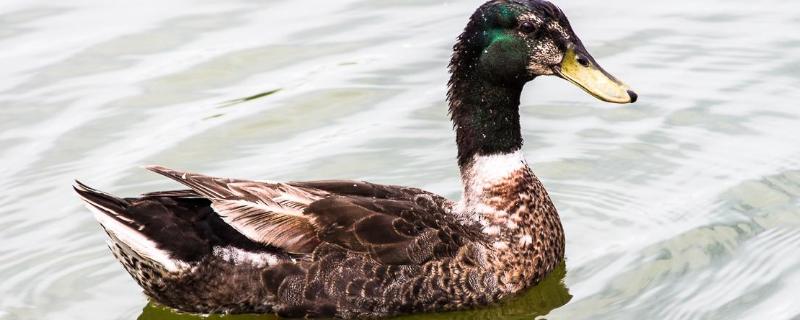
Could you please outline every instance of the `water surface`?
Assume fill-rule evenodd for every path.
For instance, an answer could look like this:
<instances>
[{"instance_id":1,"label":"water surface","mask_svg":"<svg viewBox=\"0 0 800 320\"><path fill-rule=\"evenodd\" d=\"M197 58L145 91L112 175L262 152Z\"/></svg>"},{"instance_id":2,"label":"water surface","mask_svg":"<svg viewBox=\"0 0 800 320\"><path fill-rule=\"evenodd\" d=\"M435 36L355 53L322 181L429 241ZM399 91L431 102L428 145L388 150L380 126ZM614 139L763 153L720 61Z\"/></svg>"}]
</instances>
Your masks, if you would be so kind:
<instances>
[{"instance_id":1,"label":"water surface","mask_svg":"<svg viewBox=\"0 0 800 320\"><path fill-rule=\"evenodd\" d=\"M206 1L134 2L93 0L61 2L14 0L0 3L0 180L0 319L190 319L150 304L108 251L100 228L74 195L70 186L74 177L121 196L178 186L139 168L144 164L157 164L214 175L281 180L344 178L417 186L457 199L460 190L453 133L445 109L446 65L454 39L479 1ZM521 107L526 156L551 193L563 219L567 236L567 265L544 285L500 307L476 312L416 317L478 319L789 319L800 317L800 175L800 4L790 1L703 0L687 2L666 2L559 0L585 44L605 68L631 84L641 96L638 104L626 106L604 105L559 79L539 79L527 86Z\"/></svg>"}]
</instances>

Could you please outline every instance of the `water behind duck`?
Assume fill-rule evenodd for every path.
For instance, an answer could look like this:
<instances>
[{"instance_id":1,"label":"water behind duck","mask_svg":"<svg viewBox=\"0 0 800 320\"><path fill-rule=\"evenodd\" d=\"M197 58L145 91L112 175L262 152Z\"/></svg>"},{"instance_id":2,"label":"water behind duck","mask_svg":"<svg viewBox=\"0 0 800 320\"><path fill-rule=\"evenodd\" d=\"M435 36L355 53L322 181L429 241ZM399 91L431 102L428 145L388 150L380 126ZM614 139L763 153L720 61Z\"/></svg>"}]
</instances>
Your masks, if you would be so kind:
<instances>
[{"instance_id":1,"label":"water behind duck","mask_svg":"<svg viewBox=\"0 0 800 320\"><path fill-rule=\"evenodd\" d=\"M96 2L50 4L16 1L5 5L0 17L0 60L0 178L7 190L0 195L0 319L148 319L154 310L103 245L103 235L69 190L72 177L80 177L120 195L176 186L138 169L138 165L157 163L211 174L275 179L352 178L422 187L455 198L460 193L452 134L444 100L446 65L455 36L479 2L414 1L331 1L311 4L287 1L215 3L186 0L155 5ZM607 106L577 92L567 82L541 78L525 89L522 112L526 156L553 196L567 231L567 258L563 287L555 286L552 301L529 298L514 306L457 315L466 319L498 314L510 319L545 314L554 319L792 318L800 315L800 307L792 301L800 286L800 193L800 90L800 37L790 31L800 28L800 6L784 1L753 2L708 0L679 4L581 0L559 3L595 57L637 89L641 101L628 107Z\"/></svg>"}]
</instances>

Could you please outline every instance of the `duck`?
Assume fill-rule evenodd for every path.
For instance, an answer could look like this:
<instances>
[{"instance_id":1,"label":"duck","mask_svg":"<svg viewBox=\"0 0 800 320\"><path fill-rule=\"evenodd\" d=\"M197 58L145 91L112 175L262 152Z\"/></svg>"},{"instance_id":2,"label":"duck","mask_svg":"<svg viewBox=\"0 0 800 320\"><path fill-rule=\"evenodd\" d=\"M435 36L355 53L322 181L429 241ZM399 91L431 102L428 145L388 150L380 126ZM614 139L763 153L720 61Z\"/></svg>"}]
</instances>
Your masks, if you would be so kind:
<instances>
[{"instance_id":1,"label":"duck","mask_svg":"<svg viewBox=\"0 0 800 320\"><path fill-rule=\"evenodd\" d=\"M544 75L562 78L602 101L621 104L636 102L638 94L600 67L576 35L563 11L551 2L540 0L491 0L480 6L471 16L453 48L447 94L448 111L456 133L457 163L463 188L461 200L452 200L418 188L345 180L325 180L280 182L216 177L153 165L146 169L184 185L184 189L152 192L124 199L75 181L74 189L107 234L110 251L154 303L184 312L208 314L273 314L286 317L377 318L415 313L453 311L490 305L519 294L539 283L565 260L565 236L558 212L546 190L524 158L519 112L520 96L526 83Z\"/></svg>"}]
</instances>

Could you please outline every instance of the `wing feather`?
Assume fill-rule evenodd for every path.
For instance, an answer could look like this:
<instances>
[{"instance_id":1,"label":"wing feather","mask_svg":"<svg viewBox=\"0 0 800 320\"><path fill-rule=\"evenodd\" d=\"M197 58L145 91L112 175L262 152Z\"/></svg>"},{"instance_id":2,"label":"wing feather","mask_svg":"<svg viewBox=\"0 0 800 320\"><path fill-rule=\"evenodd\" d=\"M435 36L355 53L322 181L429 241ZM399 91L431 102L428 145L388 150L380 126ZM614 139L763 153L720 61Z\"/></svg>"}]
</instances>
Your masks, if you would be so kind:
<instances>
[{"instance_id":1,"label":"wing feather","mask_svg":"<svg viewBox=\"0 0 800 320\"><path fill-rule=\"evenodd\" d=\"M198 174L181 172L152 165L149 169L188 186L192 191L177 191L173 193L188 196L201 196L210 200L214 210L226 223L251 240L281 248L290 253L309 254L325 243L353 252L361 252L376 261L388 265L411 264L421 264L427 261L454 256L460 247L468 241L480 240L479 227L462 225L451 213L452 202L440 196L418 189L344 180L278 183L233 179L217 178Z\"/></svg>"},{"instance_id":2,"label":"wing feather","mask_svg":"<svg viewBox=\"0 0 800 320\"><path fill-rule=\"evenodd\" d=\"M219 200L212 202L212 207L224 220L238 231L252 240L282 248L288 252L297 253L311 253L319 243L316 228L305 218L280 213L278 210L274 210L261 204L240 200Z\"/></svg>"},{"instance_id":3,"label":"wing feather","mask_svg":"<svg viewBox=\"0 0 800 320\"><path fill-rule=\"evenodd\" d=\"M319 243L316 227L310 221L311 217L303 213L309 204L324 196L324 192L297 187L282 183L274 183L212 177L199 174L182 172L159 166L149 166L148 169L168 177L189 187L195 192L211 201L213 210L228 224L251 240L281 248L291 253L311 253Z\"/></svg>"},{"instance_id":4,"label":"wing feather","mask_svg":"<svg viewBox=\"0 0 800 320\"><path fill-rule=\"evenodd\" d=\"M452 219L441 219L439 223L425 216L439 217L447 213L441 207L438 212L429 210L411 199L401 200L396 199L388 200L338 195L322 199L311 204L306 214L312 215L319 231L317 235L321 241L339 245L349 250L367 253L375 260L384 264L419 264L432 260L454 256L462 245L467 241L478 238L467 232L462 236L450 235L455 232L464 232L467 228L452 228L447 221Z\"/></svg>"}]
</instances>

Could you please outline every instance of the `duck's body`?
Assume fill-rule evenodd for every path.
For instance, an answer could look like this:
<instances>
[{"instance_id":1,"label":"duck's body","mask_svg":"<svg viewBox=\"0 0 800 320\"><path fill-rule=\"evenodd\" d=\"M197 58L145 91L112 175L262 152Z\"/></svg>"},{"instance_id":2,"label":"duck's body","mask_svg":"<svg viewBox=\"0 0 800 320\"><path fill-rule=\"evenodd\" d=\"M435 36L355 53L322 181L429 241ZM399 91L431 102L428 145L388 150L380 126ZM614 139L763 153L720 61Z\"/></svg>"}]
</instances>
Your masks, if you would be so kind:
<instances>
[{"instance_id":1,"label":"duck's body","mask_svg":"<svg viewBox=\"0 0 800 320\"><path fill-rule=\"evenodd\" d=\"M565 68L573 66L568 54L589 58L558 8L546 2L536 1L491 1L480 8L472 17L456 48L451 64L450 111L455 124L464 194L458 203L419 189L351 181L328 181L280 183L216 178L153 166L148 169L182 183L191 190L156 192L137 198L120 199L78 183L75 187L110 237L109 244L116 258L156 302L185 311L204 313L275 313L288 316L377 317L416 312L456 310L491 303L536 284L564 259L564 233L554 205L522 155L518 107L523 84L539 75L558 73L591 92L592 88ZM608 101L609 92L601 90L593 94ZM542 51L564 48L562 54ZM527 49L523 58L513 55ZM628 102L636 99L630 91Z\"/></svg>"},{"instance_id":2,"label":"duck's body","mask_svg":"<svg viewBox=\"0 0 800 320\"><path fill-rule=\"evenodd\" d=\"M114 254L150 297L163 304L185 311L203 313L276 313L286 316L305 316L374 317L413 312L452 310L490 303L537 283L563 259L563 232L555 209L542 186L518 153L477 158L465 173L473 188L481 190L457 204L434 194L417 189L352 181L331 181L276 183L223 179L173 171L159 166L150 169L190 186L193 190L154 193L131 199L118 199L80 184L77 191L92 207L111 239L109 244ZM278 236L267 245L251 240L262 230L276 225L275 219L284 223L269 232ZM493 174L487 175L484 166L490 166ZM261 223L271 221L267 228Z\"/></svg>"}]
</instances>

